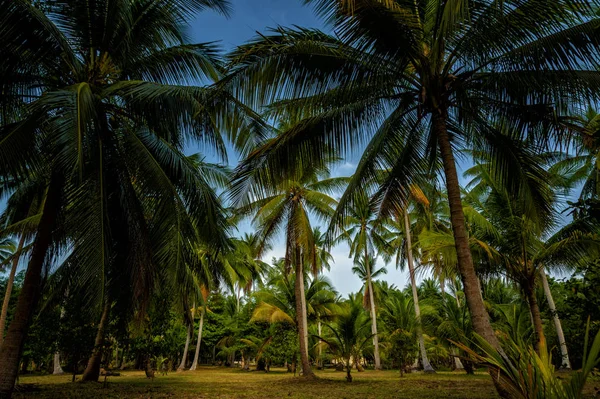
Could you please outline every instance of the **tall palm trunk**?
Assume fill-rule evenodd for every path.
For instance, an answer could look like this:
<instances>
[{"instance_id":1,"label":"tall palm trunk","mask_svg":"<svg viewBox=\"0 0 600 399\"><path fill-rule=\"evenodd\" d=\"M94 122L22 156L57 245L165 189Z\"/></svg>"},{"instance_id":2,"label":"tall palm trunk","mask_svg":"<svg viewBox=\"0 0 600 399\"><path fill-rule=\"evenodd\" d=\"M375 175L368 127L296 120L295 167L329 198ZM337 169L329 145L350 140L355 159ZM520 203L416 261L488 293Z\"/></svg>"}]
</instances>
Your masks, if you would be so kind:
<instances>
[{"instance_id":1,"label":"tall palm trunk","mask_svg":"<svg viewBox=\"0 0 600 399\"><path fill-rule=\"evenodd\" d=\"M371 266L369 265L369 261L367 249L365 245L365 266L367 274L367 288L369 292L370 311L371 319L372 323L371 328L373 336L374 354L375 366L375 370L381 370L381 366L379 350L378 333L377 327L376 312L374 300L374 295L372 282L371 275Z\"/></svg>"},{"instance_id":2,"label":"tall palm trunk","mask_svg":"<svg viewBox=\"0 0 600 399\"><path fill-rule=\"evenodd\" d=\"M420 307L416 283L414 263L412 252L412 244L410 224L409 215L406 206L403 213L404 215L404 222L406 238L406 244L407 260L412 288L413 300L417 322L417 334L419 342L419 347L423 368L426 373L435 373L435 371L429 362L424 342L423 331L422 331L420 315Z\"/></svg>"},{"instance_id":3,"label":"tall palm trunk","mask_svg":"<svg viewBox=\"0 0 600 399\"><path fill-rule=\"evenodd\" d=\"M308 336L307 317L306 302L304 288L304 280L302 263L298 255L295 260L295 291L296 313L296 319L298 331L301 360L303 373L303 377L308 378L314 377L309 360L308 349Z\"/></svg>"},{"instance_id":4,"label":"tall palm trunk","mask_svg":"<svg viewBox=\"0 0 600 399\"><path fill-rule=\"evenodd\" d=\"M188 326L186 340L181 362L177 369L177 371L184 371L187 360L188 353L192 330L192 326L191 324Z\"/></svg>"},{"instance_id":5,"label":"tall palm trunk","mask_svg":"<svg viewBox=\"0 0 600 399\"><path fill-rule=\"evenodd\" d=\"M105 297L105 301L95 340L94 348L82 377L82 381L97 381L100 375L100 365L103 353L102 349L104 344L106 328L109 320L110 306L111 304L109 299Z\"/></svg>"},{"instance_id":6,"label":"tall palm trunk","mask_svg":"<svg viewBox=\"0 0 600 399\"><path fill-rule=\"evenodd\" d=\"M561 363L560 370L570 370L571 366L568 353L568 350L562 327L561 322L559 318L550 288L545 270L543 268L540 270L540 274L544 291L554 323L560 348L561 354Z\"/></svg>"},{"instance_id":7,"label":"tall palm trunk","mask_svg":"<svg viewBox=\"0 0 600 399\"><path fill-rule=\"evenodd\" d=\"M465 223L465 218L462 206L461 193L455 161L446 122L446 114L442 111L438 113L435 109L432 115L432 128L437 138L444 169L452 229L454 237L459 270L463 284L466 301L469 309L474 330L495 348L500 349L499 342L490 323L489 316L485 308L481 292L480 283L474 267L469 245L469 241Z\"/></svg>"},{"instance_id":8,"label":"tall palm trunk","mask_svg":"<svg viewBox=\"0 0 600 399\"><path fill-rule=\"evenodd\" d=\"M25 234L22 234L18 246L17 251L14 255L12 263L11 269L8 280L0 317L0 345L2 344L5 330L6 326L6 321L10 299L14 282L14 280L20 257L20 254L24 245L25 238Z\"/></svg>"},{"instance_id":9,"label":"tall palm trunk","mask_svg":"<svg viewBox=\"0 0 600 399\"><path fill-rule=\"evenodd\" d=\"M192 364L190 368L190 370L196 370L198 365L199 357L200 350L202 337L203 327L203 323L205 312L205 308L203 305L201 312L199 323L199 327L197 340L194 359Z\"/></svg>"},{"instance_id":10,"label":"tall palm trunk","mask_svg":"<svg viewBox=\"0 0 600 399\"><path fill-rule=\"evenodd\" d=\"M42 272L48 250L51 244L53 231L56 223L57 211L61 194L59 181L54 177L51 181L47 193L33 248L22 288L16 306L15 315L8 329L7 334L0 347L0 399L7 399L11 397L14 386L18 373L20 358L24 341L27 334L30 321L42 287Z\"/></svg>"},{"instance_id":11,"label":"tall palm trunk","mask_svg":"<svg viewBox=\"0 0 600 399\"><path fill-rule=\"evenodd\" d=\"M535 333L536 337L535 346L536 351L539 352L540 342L545 339L541 314L538 304L535 292L535 283L527 283L524 289L527 300L529 306Z\"/></svg>"}]
</instances>

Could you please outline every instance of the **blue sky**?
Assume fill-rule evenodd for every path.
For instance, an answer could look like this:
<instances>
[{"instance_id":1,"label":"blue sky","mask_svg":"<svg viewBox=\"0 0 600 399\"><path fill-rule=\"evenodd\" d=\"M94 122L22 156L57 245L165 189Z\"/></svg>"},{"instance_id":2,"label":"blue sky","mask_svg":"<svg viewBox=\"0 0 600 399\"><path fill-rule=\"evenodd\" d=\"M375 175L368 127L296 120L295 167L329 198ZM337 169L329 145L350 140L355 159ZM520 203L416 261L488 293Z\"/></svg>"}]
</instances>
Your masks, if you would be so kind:
<instances>
[{"instance_id":1,"label":"blue sky","mask_svg":"<svg viewBox=\"0 0 600 399\"><path fill-rule=\"evenodd\" d=\"M265 32L268 27L299 25L298 26L326 29L325 27L312 11L311 7L303 5L300 0L230 0L233 7L232 15L228 18L211 11L207 11L200 14L191 28L189 34L193 41L203 42L212 41L219 41L225 50L229 50L255 36L257 32Z\"/></svg>"},{"instance_id":2,"label":"blue sky","mask_svg":"<svg viewBox=\"0 0 600 399\"><path fill-rule=\"evenodd\" d=\"M207 42L214 41L219 42L222 49L228 51L256 36L258 32L265 33L268 28L280 26L290 27L294 25L325 30L329 30L315 14L310 6L304 6L301 0L232 0L233 11L230 19L211 11L207 11L200 14L192 25L188 33L192 42ZM358 291L362 284L352 272L352 261L348 257L349 248L345 245L339 245L331 250L335 260L330 272L326 273L338 291L343 295ZM402 287L406 284L408 274L397 271L391 264L388 268L388 274L384 277L389 283ZM355 161L351 160L343 163L334 170L334 175L348 176L355 170ZM281 257L285 253L283 243L279 242L274 245L274 250L264 256L264 260L270 262L272 256ZM253 230L249 223L244 223L240 228L240 233ZM230 156L230 165L233 166L235 156ZM190 148L191 153L197 150ZM209 159L211 154L205 154Z\"/></svg>"}]
</instances>

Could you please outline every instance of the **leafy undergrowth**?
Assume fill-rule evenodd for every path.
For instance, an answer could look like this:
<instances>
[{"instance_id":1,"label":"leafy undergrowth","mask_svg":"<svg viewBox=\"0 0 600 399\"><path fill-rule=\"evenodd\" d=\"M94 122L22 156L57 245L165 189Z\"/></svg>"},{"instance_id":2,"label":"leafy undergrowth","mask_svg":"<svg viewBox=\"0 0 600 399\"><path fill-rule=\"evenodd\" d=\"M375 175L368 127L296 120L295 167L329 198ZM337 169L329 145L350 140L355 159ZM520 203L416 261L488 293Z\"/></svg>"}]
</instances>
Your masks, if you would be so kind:
<instances>
[{"instance_id":1,"label":"leafy undergrowth","mask_svg":"<svg viewBox=\"0 0 600 399\"><path fill-rule=\"evenodd\" d=\"M317 372L318 380L306 381L285 372L281 369L273 369L270 373L258 372L244 372L238 369L203 367L195 372L171 373L166 376L158 376L153 380L146 379L143 372L134 371L124 372L120 377L109 377L107 386L101 383L71 383L71 376L22 376L19 381L21 390L14 395L15 398L140 398L318 398L327 397L343 399L366 398L493 398L497 397L489 376L485 373L469 376L462 373L438 373L434 375L415 373L400 378L397 372L387 371L380 372L368 371L360 373L353 372L354 382L350 383L345 382L345 373L329 370Z\"/></svg>"}]
</instances>

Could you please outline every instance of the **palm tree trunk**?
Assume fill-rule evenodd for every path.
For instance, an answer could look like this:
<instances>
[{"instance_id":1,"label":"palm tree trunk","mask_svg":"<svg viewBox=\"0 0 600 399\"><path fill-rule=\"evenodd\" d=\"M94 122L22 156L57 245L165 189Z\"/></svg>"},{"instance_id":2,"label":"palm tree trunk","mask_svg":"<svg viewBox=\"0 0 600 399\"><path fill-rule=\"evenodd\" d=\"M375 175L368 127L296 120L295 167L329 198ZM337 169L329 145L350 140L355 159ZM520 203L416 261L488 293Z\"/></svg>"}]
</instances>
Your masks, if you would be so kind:
<instances>
[{"instance_id":1,"label":"palm tree trunk","mask_svg":"<svg viewBox=\"0 0 600 399\"><path fill-rule=\"evenodd\" d=\"M17 251L14 255L5 294L1 312L0 317L0 345L2 344L5 330L6 326L6 321L10 299L14 282L14 280L20 257L20 254L24 245L25 239L25 234L22 234L18 246Z\"/></svg>"},{"instance_id":2,"label":"palm tree trunk","mask_svg":"<svg viewBox=\"0 0 600 399\"><path fill-rule=\"evenodd\" d=\"M186 341L183 354L182 355L182 359L180 364L178 367L177 371L184 371L187 360L188 353L192 330L192 325L189 325L187 331Z\"/></svg>"},{"instance_id":3,"label":"palm tree trunk","mask_svg":"<svg viewBox=\"0 0 600 399\"><path fill-rule=\"evenodd\" d=\"M318 363L318 365L321 369L323 367L322 360L322 348L320 344L318 348L318 354L319 358ZM322 335L322 324L320 320L319 318L317 326L318 330L319 342L321 345L322 341L320 338Z\"/></svg>"},{"instance_id":4,"label":"palm tree trunk","mask_svg":"<svg viewBox=\"0 0 600 399\"><path fill-rule=\"evenodd\" d=\"M297 328L298 326L299 341L301 360L303 373L303 377L308 378L314 377L309 360L308 349L308 335L307 318L306 301L304 289L304 278L302 264L299 256L297 256L295 263L295 293Z\"/></svg>"},{"instance_id":5,"label":"palm tree trunk","mask_svg":"<svg viewBox=\"0 0 600 399\"><path fill-rule=\"evenodd\" d=\"M53 375L59 375L64 374L64 372L60 364L60 354L57 350L57 352L55 352L53 359Z\"/></svg>"},{"instance_id":6,"label":"palm tree trunk","mask_svg":"<svg viewBox=\"0 0 600 399\"><path fill-rule=\"evenodd\" d=\"M456 348L452 348L451 352L453 357L454 361L455 370L464 370L464 367L459 357L458 356L458 351Z\"/></svg>"},{"instance_id":7,"label":"palm tree trunk","mask_svg":"<svg viewBox=\"0 0 600 399\"><path fill-rule=\"evenodd\" d=\"M542 319L537 300L535 293L535 284L530 284L525 287L525 293L527 297L527 301L529 305L533 324L536 337L535 346L536 352L539 353L541 340L545 340L545 336L544 336Z\"/></svg>"},{"instance_id":8,"label":"palm tree trunk","mask_svg":"<svg viewBox=\"0 0 600 399\"><path fill-rule=\"evenodd\" d=\"M409 215L405 206L404 212L404 219L407 259L412 289L413 299L416 317L417 319L417 334L419 342L419 346L424 373L435 373L435 371L429 362L424 342L424 339L421 324L419 299L416 284L414 262L412 252L412 243Z\"/></svg>"},{"instance_id":9,"label":"palm tree trunk","mask_svg":"<svg viewBox=\"0 0 600 399\"><path fill-rule=\"evenodd\" d=\"M56 223L57 211L61 194L59 181L54 177L51 181L47 193L41 217L26 274L17 303L14 317L8 329L7 334L0 347L0 399L7 399L11 397L15 382L18 374L20 358L24 342L33 312L37 303L42 284L42 272L48 250L51 244L53 231Z\"/></svg>"},{"instance_id":10,"label":"palm tree trunk","mask_svg":"<svg viewBox=\"0 0 600 399\"><path fill-rule=\"evenodd\" d=\"M550 288L545 270L540 268L540 274L545 295L547 299L549 307L554 323L559 343L561 354L561 363L560 370L571 370L570 358L569 360L568 350L561 322L559 318Z\"/></svg>"},{"instance_id":11,"label":"palm tree trunk","mask_svg":"<svg viewBox=\"0 0 600 399\"><path fill-rule=\"evenodd\" d=\"M457 171L446 123L446 114L433 111L432 116L432 128L437 138L445 174L448 199L450 211L450 216L455 242L459 270L463 284L466 301L469 309L474 330L496 349L501 349L497 338L491 325L488 314L485 308L481 292L480 283L473 264L465 222Z\"/></svg>"},{"instance_id":12,"label":"palm tree trunk","mask_svg":"<svg viewBox=\"0 0 600 399\"><path fill-rule=\"evenodd\" d=\"M346 377L347 382L352 382L351 369L352 369L351 364L349 358L346 362L346 370L347 374Z\"/></svg>"},{"instance_id":13,"label":"palm tree trunk","mask_svg":"<svg viewBox=\"0 0 600 399\"><path fill-rule=\"evenodd\" d=\"M379 348L377 325L376 314L372 281L371 276L371 268L369 264L369 260L368 255L367 248L365 245L365 264L367 275L367 287L369 291L370 313L371 315L373 340L374 350L375 370L381 370L381 366Z\"/></svg>"},{"instance_id":14,"label":"palm tree trunk","mask_svg":"<svg viewBox=\"0 0 600 399\"><path fill-rule=\"evenodd\" d=\"M110 300L106 298L98 328L94 346L91 357L89 358L88 363L82 377L82 381L97 381L100 375L100 365L103 353L102 348L104 344L105 333L109 318L110 308Z\"/></svg>"},{"instance_id":15,"label":"palm tree trunk","mask_svg":"<svg viewBox=\"0 0 600 399\"><path fill-rule=\"evenodd\" d=\"M203 327L203 323L205 311L204 305L202 308L200 317L198 334L196 346L194 359L192 364L189 370L196 370L198 365L199 357L200 350L202 337Z\"/></svg>"}]
</instances>

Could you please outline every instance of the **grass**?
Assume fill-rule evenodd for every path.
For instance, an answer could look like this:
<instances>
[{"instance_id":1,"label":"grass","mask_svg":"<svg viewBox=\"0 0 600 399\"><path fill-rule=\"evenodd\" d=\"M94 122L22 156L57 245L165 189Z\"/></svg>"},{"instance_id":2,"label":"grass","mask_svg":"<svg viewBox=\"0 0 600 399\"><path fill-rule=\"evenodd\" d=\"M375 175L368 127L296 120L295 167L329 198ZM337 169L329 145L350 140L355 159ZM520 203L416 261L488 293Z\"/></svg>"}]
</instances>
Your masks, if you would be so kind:
<instances>
[{"instance_id":1,"label":"grass","mask_svg":"<svg viewBox=\"0 0 600 399\"><path fill-rule=\"evenodd\" d=\"M447 399L456 398L481 399L498 398L489 376L485 372L470 376L460 372L439 372L435 375L412 373L400 378L398 372L390 371L366 371L361 373L353 372L354 382L350 383L345 382L345 373L332 370L317 371L318 380L305 381L286 372L282 369L272 369L270 373L258 372L245 372L239 369L211 367L203 367L196 371L179 373L170 373L166 376L158 375L154 380L146 379L143 371L127 371L116 377L109 377L106 388L103 383L71 383L71 375L53 376L21 376L18 392L12 397L17 398L123 398L127 399L166 398L220 398L295 398L299 399L320 398L352 399L399 398L439 398ZM595 386L599 383L595 377L586 388L586 397L594 397Z\"/></svg>"},{"instance_id":2,"label":"grass","mask_svg":"<svg viewBox=\"0 0 600 399\"><path fill-rule=\"evenodd\" d=\"M417 397L438 398L493 398L497 397L489 376L484 373L468 376L463 373L438 373L434 375L427 375L420 373L409 374L401 379L396 371L366 371L361 373L353 372L354 382L350 383L345 382L345 373L328 370L317 372L318 379L313 381L305 381L286 372L282 369L272 369L270 373L258 372L246 372L236 369L209 367L203 367L195 372L170 373L166 376L158 376L153 380L146 379L142 371L127 371L118 377L109 377L106 388L102 383L71 383L71 376L21 376L19 391L12 397L21 398L142 398L317 398L329 397L342 399L367 398L413 398Z\"/></svg>"}]
</instances>

